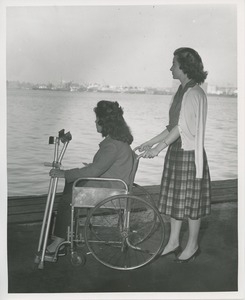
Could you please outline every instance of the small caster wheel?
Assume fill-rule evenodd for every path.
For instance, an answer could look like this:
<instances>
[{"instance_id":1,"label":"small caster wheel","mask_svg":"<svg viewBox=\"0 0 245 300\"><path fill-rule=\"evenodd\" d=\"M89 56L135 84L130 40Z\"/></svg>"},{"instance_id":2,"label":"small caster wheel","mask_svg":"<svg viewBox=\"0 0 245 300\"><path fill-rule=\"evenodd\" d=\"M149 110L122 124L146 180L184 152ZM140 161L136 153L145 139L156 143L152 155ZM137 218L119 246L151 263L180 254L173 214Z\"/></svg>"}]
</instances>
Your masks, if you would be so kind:
<instances>
[{"instance_id":1,"label":"small caster wheel","mask_svg":"<svg viewBox=\"0 0 245 300\"><path fill-rule=\"evenodd\" d=\"M78 252L75 252L71 254L71 261L72 265L77 266L84 265L86 263L86 259L84 255L82 254L81 256L76 253Z\"/></svg>"},{"instance_id":2,"label":"small caster wheel","mask_svg":"<svg viewBox=\"0 0 245 300\"><path fill-rule=\"evenodd\" d=\"M41 261L38 266L38 270L39 268L40 270L44 269L44 262Z\"/></svg>"},{"instance_id":3,"label":"small caster wheel","mask_svg":"<svg viewBox=\"0 0 245 300\"><path fill-rule=\"evenodd\" d=\"M40 260L40 256L36 255L34 261L35 264L39 264Z\"/></svg>"},{"instance_id":4,"label":"small caster wheel","mask_svg":"<svg viewBox=\"0 0 245 300\"><path fill-rule=\"evenodd\" d=\"M82 238L80 241L76 242L76 247L80 249L84 247L85 245L84 241L82 241Z\"/></svg>"}]
</instances>

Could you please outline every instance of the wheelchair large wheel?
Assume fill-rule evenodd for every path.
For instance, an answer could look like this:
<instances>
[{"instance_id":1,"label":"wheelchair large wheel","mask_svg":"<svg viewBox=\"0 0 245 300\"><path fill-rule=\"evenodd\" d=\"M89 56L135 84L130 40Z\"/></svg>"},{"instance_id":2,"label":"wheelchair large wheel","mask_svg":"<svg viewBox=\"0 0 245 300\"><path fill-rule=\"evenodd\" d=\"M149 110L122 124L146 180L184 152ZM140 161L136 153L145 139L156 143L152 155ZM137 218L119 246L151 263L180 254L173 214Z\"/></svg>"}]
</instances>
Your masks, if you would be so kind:
<instances>
[{"instance_id":1,"label":"wheelchair large wheel","mask_svg":"<svg viewBox=\"0 0 245 300\"><path fill-rule=\"evenodd\" d=\"M91 211L85 223L85 241L92 255L100 262L106 266L119 270L132 270L144 266L153 260L160 252L163 246L165 233L164 224L161 216L156 207L149 203L143 199L136 196L126 195L120 195L107 198L96 205Z\"/></svg>"},{"instance_id":2,"label":"wheelchair large wheel","mask_svg":"<svg viewBox=\"0 0 245 300\"><path fill-rule=\"evenodd\" d=\"M130 194L134 196L137 196L137 193L141 193L140 198L142 198L146 201L151 203L154 207L156 205L152 197L148 191L146 189L139 185L135 183L133 185L133 190ZM157 221L157 215L155 215L155 222L152 222L152 230L150 230L148 231L148 235L154 234L153 233L153 231L157 229L157 225L156 227ZM143 237L146 239L149 237L147 236Z\"/></svg>"}]
</instances>

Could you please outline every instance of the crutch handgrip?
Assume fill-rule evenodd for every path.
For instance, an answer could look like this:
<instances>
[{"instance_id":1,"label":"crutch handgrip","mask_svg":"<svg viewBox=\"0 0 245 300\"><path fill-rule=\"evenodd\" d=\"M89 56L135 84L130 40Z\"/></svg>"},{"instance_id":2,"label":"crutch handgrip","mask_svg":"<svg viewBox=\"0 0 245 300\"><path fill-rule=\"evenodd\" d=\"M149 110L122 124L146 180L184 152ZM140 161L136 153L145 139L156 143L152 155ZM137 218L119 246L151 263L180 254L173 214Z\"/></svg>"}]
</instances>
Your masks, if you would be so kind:
<instances>
[{"instance_id":1,"label":"crutch handgrip","mask_svg":"<svg viewBox=\"0 0 245 300\"><path fill-rule=\"evenodd\" d=\"M72 138L72 136L70 132L67 132L67 133L60 137L60 139L62 143L69 142Z\"/></svg>"},{"instance_id":2,"label":"crutch handgrip","mask_svg":"<svg viewBox=\"0 0 245 300\"><path fill-rule=\"evenodd\" d=\"M61 164L62 163L56 162L51 163L49 162L44 162L44 166L56 168L60 168Z\"/></svg>"},{"instance_id":3,"label":"crutch handgrip","mask_svg":"<svg viewBox=\"0 0 245 300\"><path fill-rule=\"evenodd\" d=\"M54 136L50 136L49 139L49 144L54 144Z\"/></svg>"}]
</instances>

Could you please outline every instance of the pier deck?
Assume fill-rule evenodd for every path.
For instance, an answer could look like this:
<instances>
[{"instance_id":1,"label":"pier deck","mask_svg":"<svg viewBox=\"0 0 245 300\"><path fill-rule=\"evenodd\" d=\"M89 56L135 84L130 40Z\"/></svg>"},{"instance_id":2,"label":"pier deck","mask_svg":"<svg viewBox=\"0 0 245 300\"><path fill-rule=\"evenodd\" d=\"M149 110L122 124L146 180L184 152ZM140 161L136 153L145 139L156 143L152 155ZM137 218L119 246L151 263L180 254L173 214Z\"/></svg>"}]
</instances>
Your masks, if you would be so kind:
<instances>
[{"instance_id":1,"label":"pier deck","mask_svg":"<svg viewBox=\"0 0 245 300\"><path fill-rule=\"evenodd\" d=\"M187 264L178 264L173 261L174 257L160 258L145 267L131 271L119 271L110 269L102 265L90 255L87 256L87 262L84 266L74 267L70 262L69 256L59 258L58 263L45 263L45 267L42 271L34 268L34 258L37 248L40 229L40 225L21 225L11 224L8 229L8 293L61 293L136 292L225 292L238 291L238 259L237 218L237 203L212 204L212 215L203 219L200 234L200 245L202 253L195 261ZM187 238L187 224L184 224L181 234L181 241L183 246Z\"/></svg>"},{"instance_id":2,"label":"pier deck","mask_svg":"<svg viewBox=\"0 0 245 300\"><path fill-rule=\"evenodd\" d=\"M8 222L8 294L14 294L23 293L27 294L54 293L61 293L62 297L66 293L81 293L82 298L91 293L120 293L124 293L187 292L237 292L239 287L238 268L238 233L237 200L231 199L212 203L212 214L202 219L200 231L200 241L201 255L191 262L186 264L178 264L173 261L174 256L159 258L143 268L130 271L120 271L111 269L102 265L90 255L87 255L87 261L85 265L76 267L71 264L69 255L59 258L57 263L46 262L43 270L39 270L34 263L40 232L41 222L18 223ZM184 221L181 232L181 243L184 247L188 237L187 222ZM166 222L167 241L169 232L170 222Z\"/></svg>"}]
</instances>

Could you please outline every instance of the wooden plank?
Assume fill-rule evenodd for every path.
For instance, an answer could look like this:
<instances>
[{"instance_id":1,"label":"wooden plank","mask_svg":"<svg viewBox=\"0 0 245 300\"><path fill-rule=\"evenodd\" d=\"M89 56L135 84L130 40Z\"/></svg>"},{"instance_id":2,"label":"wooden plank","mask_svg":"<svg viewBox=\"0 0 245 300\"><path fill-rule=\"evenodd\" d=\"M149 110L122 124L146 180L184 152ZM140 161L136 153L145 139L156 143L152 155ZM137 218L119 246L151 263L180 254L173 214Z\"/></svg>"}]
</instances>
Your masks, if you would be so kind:
<instances>
[{"instance_id":1,"label":"wooden plank","mask_svg":"<svg viewBox=\"0 0 245 300\"><path fill-rule=\"evenodd\" d=\"M32 223L40 222L44 219L43 218L44 213L42 212L38 212L40 213L25 214L13 215L9 215L8 218L8 223L12 224L21 223L29 223L34 222Z\"/></svg>"},{"instance_id":2,"label":"wooden plank","mask_svg":"<svg viewBox=\"0 0 245 300\"><path fill-rule=\"evenodd\" d=\"M230 179L228 180L224 180L212 181L211 184L212 188L229 187L237 188L238 184L238 179Z\"/></svg>"},{"instance_id":3,"label":"wooden plank","mask_svg":"<svg viewBox=\"0 0 245 300\"><path fill-rule=\"evenodd\" d=\"M8 197L8 223L19 223L38 222L42 221L44 211L46 205L47 195L41 195L37 196L30 196ZM232 179L230 180L226 180L214 181L211 183L212 203L215 203L237 201L238 197L238 179ZM142 187L151 195L156 204L159 199L160 185L153 185L151 186L146 186ZM54 210L56 210L59 201L62 195L60 192L56 196L54 204ZM136 195L143 198L143 194L142 190L135 188L133 192L135 196Z\"/></svg>"},{"instance_id":4,"label":"wooden plank","mask_svg":"<svg viewBox=\"0 0 245 300\"><path fill-rule=\"evenodd\" d=\"M37 213L41 211L42 213L45 209L46 203L43 203L43 205L40 204L36 205L31 205L19 206L19 205L8 208L8 215L13 215L22 214ZM54 210L57 210L58 203L54 203Z\"/></svg>"},{"instance_id":5,"label":"wooden plank","mask_svg":"<svg viewBox=\"0 0 245 300\"><path fill-rule=\"evenodd\" d=\"M47 195L39 195L37 196L25 196L9 197L8 200L8 207L15 206L16 206L17 202L20 206L35 204L41 204L45 203L46 205ZM62 195L63 194L57 194L55 198L55 202L58 202Z\"/></svg>"}]
</instances>

